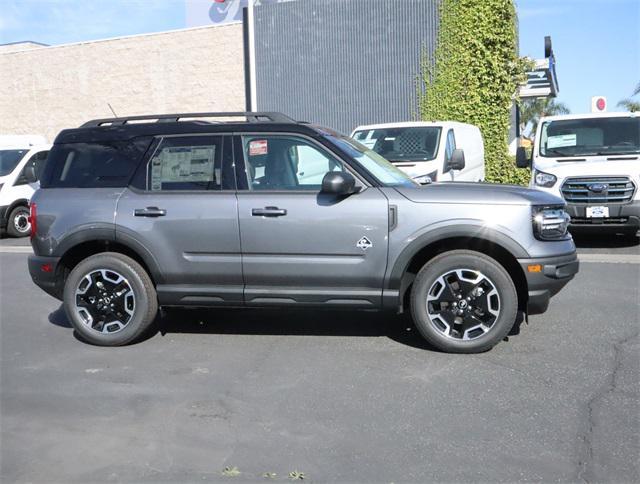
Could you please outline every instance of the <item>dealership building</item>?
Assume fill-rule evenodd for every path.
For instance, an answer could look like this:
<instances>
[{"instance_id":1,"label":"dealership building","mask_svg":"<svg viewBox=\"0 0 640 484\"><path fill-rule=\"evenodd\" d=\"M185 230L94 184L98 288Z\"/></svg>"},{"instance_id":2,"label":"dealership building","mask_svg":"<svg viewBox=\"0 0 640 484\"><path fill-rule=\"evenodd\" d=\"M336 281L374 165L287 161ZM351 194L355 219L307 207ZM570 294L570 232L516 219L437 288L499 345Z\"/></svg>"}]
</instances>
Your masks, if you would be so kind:
<instances>
[{"instance_id":1,"label":"dealership building","mask_svg":"<svg viewBox=\"0 0 640 484\"><path fill-rule=\"evenodd\" d=\"M439 0L193 0L186 2L187 29L52 46L29 42L0 45L0 134L41 134L52 140L62 128L77 126L92 118L158 113L219 111L281 111L296 119L319 123L348 133L359 124L413 120L418 116L418 91L421 86L421 62L433 60L438 30Z\"/></svg>"}]
</instances>

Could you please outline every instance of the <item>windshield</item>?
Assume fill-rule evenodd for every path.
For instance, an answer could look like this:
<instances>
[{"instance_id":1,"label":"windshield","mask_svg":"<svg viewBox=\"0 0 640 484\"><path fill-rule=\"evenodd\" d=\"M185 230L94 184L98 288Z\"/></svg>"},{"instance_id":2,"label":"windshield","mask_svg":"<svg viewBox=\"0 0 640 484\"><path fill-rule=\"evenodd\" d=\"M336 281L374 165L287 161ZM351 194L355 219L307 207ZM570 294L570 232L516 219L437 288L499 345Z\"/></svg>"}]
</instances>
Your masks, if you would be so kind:
<instances>
[{"instance_id":1,"label":"windshield","mask_svg":"<svg viewBox=\"0 0 640 484\"><path fill-rule=\"evenodd\" d=\"M27 150L0 150L0 176L4 176L10 174L15 168L24 155L29 151Z\"/></svg>"},{"instance_id":2,"label":"windshield","mask_svg":"<svg viewBox=\"0 0 640 484\"><path fill-rule=\"evenodd\" d=\"M599 155L623 155L640 153L640 117L604 117L596 118L550 121L543 124L541 131L539 150L541 156L548 157L565 157Z\"/></svg>"},{"instance_id":3,"label":"windshield","mask_svg":"<svg viewBox=\"0 0 640 484\"><path fill-rule=\"evenodd\" d=\"M419 184L415 182L403 172L394 166L383 157L359 143L350 138L342 136L327 135L326 137L355 160L385 186L415 186Z\"/></svg>"},{"instance_id":4,"label":"windshield","mask_svg":"<svg viewBox=\"0 0 640 484\"><path fill-rule=\"evenodd\" d=\"M437 127L401 127L393 128L362 130L354 133L354 139L389 160L394 161L428 161L436 158L441 129Z\"/></svg>"}]
</instances>

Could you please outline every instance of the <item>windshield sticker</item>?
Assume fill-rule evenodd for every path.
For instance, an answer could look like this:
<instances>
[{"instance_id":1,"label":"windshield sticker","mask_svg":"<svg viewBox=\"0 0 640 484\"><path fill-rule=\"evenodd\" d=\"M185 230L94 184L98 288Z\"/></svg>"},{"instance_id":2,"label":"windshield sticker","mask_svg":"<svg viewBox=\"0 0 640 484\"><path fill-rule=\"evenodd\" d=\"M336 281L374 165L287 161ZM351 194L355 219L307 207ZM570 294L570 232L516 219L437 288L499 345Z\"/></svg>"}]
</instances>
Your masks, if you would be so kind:
<instances>
[{"instance_id":1,"label":"windshield sticker","mask_svg":"<svg viewBox=\"0 0 640 484\"><path fill-rule=\"evenodd\" d=\"M254 140L249 143L249 156L253 156L266 155L268 152L268 144L267 140Z\"/></svg>"},{"instance_id":2,"label":"windshield sticker","mask_svg":"<svg viewBox=\"0 0 640 484\"><path fill-rule=\"evenodd\" d=\"M565 134L561 135L549 136L547 140L547 148L551 148L566 147L576 146L577 137L575 133L573 134Z\"/></svg>"}]
</instances>

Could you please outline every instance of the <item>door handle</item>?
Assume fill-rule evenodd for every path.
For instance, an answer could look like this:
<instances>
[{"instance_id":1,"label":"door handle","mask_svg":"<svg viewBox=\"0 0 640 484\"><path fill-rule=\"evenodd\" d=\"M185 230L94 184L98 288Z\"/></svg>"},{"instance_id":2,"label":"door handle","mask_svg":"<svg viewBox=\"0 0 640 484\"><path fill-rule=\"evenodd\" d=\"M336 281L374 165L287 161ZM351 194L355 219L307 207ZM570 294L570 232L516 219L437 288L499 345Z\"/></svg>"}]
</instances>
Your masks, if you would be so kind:
<instances>
[{"instance_id":1,"label":"door handle","mask_svg":"<svg viewBox=\"0 0 640 484\"><path fill-rule=\"evenodd\" d=\"M134 216L143 217L158 217L166 215L166 209L161 209L157 207L147 207L142 209L134 209Z\"/></svg>"},{"instance_id":2,"label":"door handle","mask_svg":"<svg viewBox=\"0 0 640 484\"><path fill-rule=\"evenodd\" d=\"M276 217L283 216L287 215L287 210L276 207L269 206L264 208L256 208L252 209L252 216L257 216Z\"/></svg>"}]
</instances>

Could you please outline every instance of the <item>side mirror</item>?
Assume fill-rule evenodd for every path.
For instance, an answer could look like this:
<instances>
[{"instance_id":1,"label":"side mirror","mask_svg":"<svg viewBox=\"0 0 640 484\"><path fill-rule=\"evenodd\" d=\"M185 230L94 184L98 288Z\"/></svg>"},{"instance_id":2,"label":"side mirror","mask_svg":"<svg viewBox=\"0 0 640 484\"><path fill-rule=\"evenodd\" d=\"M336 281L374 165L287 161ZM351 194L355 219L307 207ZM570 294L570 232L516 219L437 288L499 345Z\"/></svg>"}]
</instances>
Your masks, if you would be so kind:
<instances>
[{"instance_id":1,"label":"side mirror","mask_svg":"<svg viewBox=\"0 0 640 484\"><path fill-rule=\"evenodd\" d=\"M26 182L29 183L34 183L38 181L35 171L35 166L31 163L26 166L25 165L24 173L24 177Z\"/></svg>"},{"instance_id":2,"label":"side mirror","mask_svg":"<svg viewBox=\"0 0 640 484\"><path fill-rule=\"evenodd\" d=\"M526 151L524 147L518 147L516 153L516 166L519 168L529 168L531 164L531 162L526 153Z\"/></svg>"},{"instance_id":3,"label":"side mirror","mask_svg":"<svg viewBox=\"0 0 640 484\"><path fill-rule=\"evenodd\" d=\"M341 171L334 171L326 173L322 181L322 186L321 193L325 193L339 195L348 195L356 193L355 178L349 173Z\"/></svg>"},{"instance_id":4,"label":"side mirror","mask_svg":"<svg viewBox=\"0 0 640 484\"><path fill-rule=\"evenodd\" d=\"M461 170L465 168L465 157L463 149L455 149L452 154L447 166L447 170Z\"/></svg>"}]
</instances>

